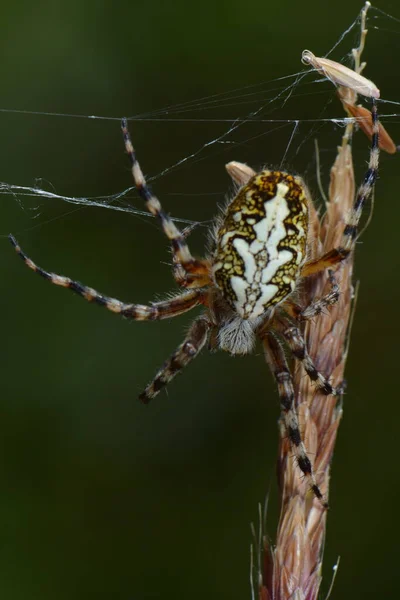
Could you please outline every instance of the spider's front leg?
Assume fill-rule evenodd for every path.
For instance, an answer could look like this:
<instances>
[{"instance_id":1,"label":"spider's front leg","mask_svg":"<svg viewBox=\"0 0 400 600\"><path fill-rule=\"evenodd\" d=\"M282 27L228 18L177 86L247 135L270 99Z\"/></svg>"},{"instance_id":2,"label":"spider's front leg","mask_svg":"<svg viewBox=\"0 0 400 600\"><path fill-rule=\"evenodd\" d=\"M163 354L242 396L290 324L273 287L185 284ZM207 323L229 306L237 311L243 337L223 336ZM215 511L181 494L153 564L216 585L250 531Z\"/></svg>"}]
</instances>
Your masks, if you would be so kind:
<instances>
[{"instance_id":1,"label":"spider's front leg","mask_svg":"<svg viewBox=\"0 0 400 600\"><path fill-rule=\"evenodd\" d=\"M328 507L320 488L316 480L301 434L295 404L293 381L285 356L281 343L271 331L267 331L262 337L265 356L267 362L274 376L278 386L283 421L289 440L294 451L298 466L304 475L309 484L310 488L314 494L322 503L325 508Z\"/></svg>"},{"instance_id":2,"label":"spider's front leg","mask_svg":"<svg viewBox=\"0 0 400 600\"><path fill-rule=\"evenodd\" d=\"M355 201L343 232L341 241L339 246L330 250L320 257L309 261L304 264L301 273L301 277L306 277L332 267L346 259L353 250L357 239L359 222L361 218L364 205L371 195L378 175L379 159L379 121L377 109L377 102L373 98L372 111L372 134L370 154L367 173L366 171L363 181L357 192Z\"/></svg>"},{"instance_id":3,"label":"spider's front leg","mask_svg":"<svg viewBox=\"0 0 400 600\"><path fill-rule=\"evenodd\" d=\"M133 179L139 194L145 202L146 206L150 213L158 219L165 234L171 243L173 255L174 269L174 275L177 282L184 287L203 287L210 284L209 267L208 261L203 260L199 260L193 257L188 246L185 233L181 232L169 216L163 209L159 200L152 192L147 183L137 158L130 136L127 125L127 119L123 117L121 125L126 151L130 159Z\"/></svg>"}]
</instances>

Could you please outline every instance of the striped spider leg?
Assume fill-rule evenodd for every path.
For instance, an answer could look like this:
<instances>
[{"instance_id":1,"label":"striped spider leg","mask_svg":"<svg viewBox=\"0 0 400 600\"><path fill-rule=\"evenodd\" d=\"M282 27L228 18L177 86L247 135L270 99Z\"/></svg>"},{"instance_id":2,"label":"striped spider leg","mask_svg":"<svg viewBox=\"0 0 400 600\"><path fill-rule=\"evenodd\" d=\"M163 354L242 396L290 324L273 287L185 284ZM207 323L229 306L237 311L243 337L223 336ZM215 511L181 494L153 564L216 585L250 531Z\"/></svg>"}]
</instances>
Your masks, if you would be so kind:
<instances>
[{"instance_id":1,"label":"striped spider leg","mask_svg":"<svg viewBox=\"0 0 400 600\"><path fill-rule=\"evenodd\" d=\"M127 120L123 117L121 125L126 151L130 159L133 179L136 187L146 206L150 213L158 219L165 234L171 242L174 266L173 273L179 273L176 277L178 284L184 287L199 287L210 284L209 273L209 265L208 261L195 259L191 254L188 246L186 242L186 235L180 231L169 216L162 208L160 202L157 197L153 195L146 181L138 161L136 155L130 136L127 125Z\"/></svg>"},{"instance_id":2,"label":"striped spider leg","mask_svg":"<svg viewBox=\"0 0 400 600\"><path fill-rule=\"evenodd\" d=\"M282 343L285 340L295 359L302 363L305 371L321 392L326 395L338 395L342 393L342 386L335 388L323 374L318 371L308 352L307 347L300 327L303 322L312 319L337 302L339 298L339 288L332 271L329 271L330 289L325 296L313 301L304 309L292 300L288 300L279 306L279 312L275 317L273 329L267 328L264 334L260 331L260 336L263 342L264 355L277 383L284 427L294 452L297 463L304 476L309 482L310 488L326 509L329 505L324 498L318 484L301 434L299 422L295 405L293 378L286 359Z\"/></svg>"},{"instance_id":3,"label":"striped spider leg","mask_svg":"<svg viewBox=\"0 0 400 600\"><path fill-rule=\"evenodd\" d=\"M139 397L142 402L146 404L152 399L183 369L195 358L196 358L208 340L208 335L212 325L206 316L202 315L193 321L190 327L187 335L184 341L164 364L150 383Z\"/></svg>"},{"instance_id":4,"label":"striped spider leg","mask_svg":"<svg viewBox=\"0 0 400 600\"><path fill-rule=\"evenodd\" d=\"M67 277L46 271L31 260L22 250L14 236L10 234L9 239L14 248L17 253L28 267L41 276L55 285L69 289L84 298L88 301L105 307L112 312L119 314L123 317L137 321L151 321L171 318L187 312L202 302L203 293L201 289L191 290L168 300L156 302L149 305L133 304L124 303L117 299L106 296L93 289Z\"/></svg>"},{"instance_id":5,"label":"striped spider leg","mask_svg":"<svg viewBox=\"0 0 400 600\"><path fill-rule=\"evenodd\" d=\"M91 302L104 306L109 310L130 319L141 321L168 319L180 315L205 302L206 294L201 286L209 283L206 261L200 261L193 258L186 242L187 232L180 232L168 215L164 212L159 201L150 191L137 159L127 128L126 119L122 120L122 130L125 146L131 162L134 181L139 193L144 200L149 211L158 218L172 246L174 267L173 271L176 281L183 287L191 289L164 301L156 302L146 305L124 303L117 299L106 296L93 289L67 277L46 271L35 263L24 253L13 235L8 236L18 254L28 267L52 283L69 289ZM194 321L186 338L159 372L153 381L139 397L143 402L147 402L152 398L185 366L196 357L206 341L210 325L206 318L201 318Z\"/></svg>"},{"instance_id":6,"label":"striped spider leg","mask_svg":"<svg viewBox=\"0 0 400 600\"><path fill-rule=\"evenodd\" d=\"M314 300L304 308L298 304L292 299L285 301L280 307L293 319L299 323L310 320L319 315L339 300L340 290L339 284L337 282L333 270L329 269L328 272L328 281L330 285L329 291L323 296Z\"/></svg>"},{"instance_id":7,"label":"striped spider leg","mask_svg":"<svg viewBox=\"0 0 400 600\"><path fill-rule=\"evenodd\" d=\"M310 488L314 494L322 503L326 509L328 506L318 485L314 474L311 462L308 456L304 442L301 435L297 413L295 407L295 396L293 382L293 378L287 362L282 344L274 332L268 330L263 339L263 343L265 358L276 381L278 387L282 416L284 427L292 447L294 451L298 466L310 484Z\"/></svg>"},{"instance_id":8,"label":"striped spider leg","mask_svg":"<svg viewBox=\"0 0 400 600\"><path fill-rule=\"evenodd\" d=\"M293 380L282 349L283 341L289 347L295 359L303 365L306 373L326 395L338 395L342 388L331 385L328 377L319 372L308 352L301 328L302 322L317 316L337 300L340 293L334 277L330 272L331 290L322 298L312 299L305 309L296 304L303 278L331 267L346 259L353 249L363 205L371 194L377 175L379 154L378 143L378 118L375 101L373 101L373 118L374 128L368 170L358 193L342 237L342 243L319 258L307 261L309 253L309 212L311 199L302 179L287 172L264 170L257 173L245 164L232 162L227 165L228 172L237 188L236 194L219 215L211 232L211 250L203 260L193 257L186 242L187 233L178 229L149 188L139 164L128 132L126 119L122 120L122 131L126 150L130 159L134 182L150 213L156 217L171 244L173 256L173 275L176 283L184 289L183 293L164 301L148 305L128 304L106 296L69 278L45 271L25 255L12 235L10 241L27 266L52 283L70 289L84 298L128 318L144 321L171 318L202 305L203 313L194 320L185 339L159 371L140 397L143 402L148 402L197 356L208 341L212 348L226 351L233 355L242 355L252 352L257 339L262 341L266 358L278 384L284 424L299 466L315 496L326 506L326 502L318 486L301 436L294 399Z\"/></svg>"},{"instance_id":9,"label":"striped spider leg","mask_svg":"<svg viewBox=\"0 0 400 600\"><path fill-rule=\"evenodd\" d=\"M150 321L167 319L175 317L185 313L206 301L206 293L203 288L191 289L164 301L154 302L149 305L133 304L124 303L117 299L105 296L95 290L69 278L46 271L34 263L23 251L18 244L14 236L10 235L9 238L17 253L28 267L53 284L69 289L91 302L104 306L109 310L122 316L137 321ZM207 340L210 323L206 318L202 317L195 320L192 325L186 338L156 375L154 379L139 397L142 402L146 403L158 394L161 389L166 385L188 364L198 355Z\"/></svg>"},{"instance_id":10,"label":"striped spider leg","mask_svg":"<svg viewBox=\"0 0 400 600\"><path fill-rule=\"evenodd\" d=\"M379 121L377 107L377 102L375 98L372 99L372 131L370 155L367 172L365 174L364 179L357 192L356 199L343 232L342 239L340 246L329 251L322 256L316 259L305 263L300 274L304 277L320 272L337 264L346 259L354 248L358 233L358 226L361 218L364 205L371 195L378 175L379 157L380 152L379 147Z\"/></svg>"}]
</instances>

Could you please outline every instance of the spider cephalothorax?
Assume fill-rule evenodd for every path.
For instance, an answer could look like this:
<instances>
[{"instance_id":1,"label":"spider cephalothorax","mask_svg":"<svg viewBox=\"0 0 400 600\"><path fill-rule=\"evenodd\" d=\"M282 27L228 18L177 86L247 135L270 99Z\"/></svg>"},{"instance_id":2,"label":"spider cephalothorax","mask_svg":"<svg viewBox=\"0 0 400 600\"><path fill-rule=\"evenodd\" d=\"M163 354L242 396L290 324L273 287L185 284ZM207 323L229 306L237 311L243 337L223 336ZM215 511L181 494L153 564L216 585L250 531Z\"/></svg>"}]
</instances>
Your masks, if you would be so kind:
<instances>
[{"instance_id":1,"label":"spider cephalothorax","mask_svg":"<svg viewBox=\"0 0 400 600\"><path fill-rule=\"evenodd\" d=\"M373 99L372 115L373 133L368 170L359 189L339 246L316 259L308 260L309 231L308 222L309 194L301 178L284 172L264 170L256 174L249 166L238 163L228 163L227 170L239 188L236 195L217 219L213 235L213 250L207 259L197 259L192 256L186 241L186 235L180 232L147 185L131 142L126 120L121 121L126 150L130 158L135 184L149 211L157 217L172 246L174 279L186 291L170 299L148 305L128 304L106 296L69 278L45 271L26 256L12 235L10 239L17 252L30 268L57 285L69 288L89 301L105 306L111 311L135 320L157 320L174 317L202 304L205 310L193 322L184 341L166 362L140 396L142 401L148 402L190 362L197 356L208 340L211 348L220 348L234 354L244 354L252 351L257 337L262 342L266 358L278 385L284 424L301 470L308 480L315 495L322 500L322 494L317 484L301 436L294 401L293 379L284 354L282 342L287 344L295 358L301 362L307 374L326 395L337 395L341 389L331 384L328 377L318 371L308 353L300 323L319 314L322 309L337 301L339 290L331 271L329 277L332 288L326 296L312 300L307 307L297 305L297 292L303 278L332 267L346 258L353 250L363 206L373 189L377 174L379 154L377 106Z\"/></svg>"}]
</instances>

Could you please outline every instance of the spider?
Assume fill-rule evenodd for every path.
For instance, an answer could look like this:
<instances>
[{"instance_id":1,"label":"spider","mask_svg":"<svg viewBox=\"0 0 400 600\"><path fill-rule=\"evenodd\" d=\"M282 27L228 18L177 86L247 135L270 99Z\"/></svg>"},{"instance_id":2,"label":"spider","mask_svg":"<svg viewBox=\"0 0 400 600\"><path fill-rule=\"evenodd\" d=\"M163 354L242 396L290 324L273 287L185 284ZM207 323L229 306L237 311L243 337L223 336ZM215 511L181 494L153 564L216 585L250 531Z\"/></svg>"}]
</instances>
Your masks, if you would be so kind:
<instances>
[{"instance_id":1,"label":"spider","mask_svg":"<svg viewBox=\"0 0 400 600\"><path fill-rule=\"evenodd\" d=\"M331 268L347 258L354 247L363 206L371 194L377 177L379 157L377 103L372 99L373 132L368 169L358 190L354 204L343 232L341 244L316 259L308 260L310 242L308 226L310 195L302 179L283 171L261 170L258 174L245 164L232 162L225 167L238 188L236 195L225 207L217 218L211 236L210 250L205 260L192 257L185 236L173 222L147 184L131 141L126 119L122 119L122 130L126 151L130 159L134 183L149 212L157 218L172 247L174 280L185 290L174 297L148 305L128 304L101 294L95 290L69 278L45 271L28 258L11 234L10 241L27 266L52 283L70 289L87 300L104 306L111 311L136 321L147 321L167 319L183 314L200 305L206 309L192 323L185 339L161 368L139 398L146 404L196 357L208 341L210 349L222 349L233 355L251 353L257 338L262 341L266 359L277 382L283 422L299 467L316 497L327 506L316 480L300 431L294 400L293 379L284 353L283 342L287 345L296 360L300 362L310 378L326 396L341 394L341 386L333 387L328 377L319 372L308 352L301 328L302 322L312 318L337 301L340 292ZM315 299L304 309L296 302L302 279L329 269L330 290L325 296Z\"/></svg>"}]
</instances>

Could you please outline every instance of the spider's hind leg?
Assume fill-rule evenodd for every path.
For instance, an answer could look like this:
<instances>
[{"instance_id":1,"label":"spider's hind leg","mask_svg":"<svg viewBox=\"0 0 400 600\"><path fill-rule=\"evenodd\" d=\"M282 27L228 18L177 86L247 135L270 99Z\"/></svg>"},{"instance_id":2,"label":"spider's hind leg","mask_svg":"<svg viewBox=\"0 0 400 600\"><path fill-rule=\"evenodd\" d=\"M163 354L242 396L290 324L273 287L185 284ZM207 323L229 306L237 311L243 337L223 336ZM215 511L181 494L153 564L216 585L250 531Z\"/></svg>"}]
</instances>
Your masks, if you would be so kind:
<instances>
[{"instance_id":1,"label":"spider's hind leg","mask_svg":"<svg viewBox=\"0 0 400 600\"><path fill-rule=\"evenodd\" d=\"M263 343L266 360L269 365L277 383L279 394L284 426L291 444L293 448L298 465L315 496L319 499L324 507L328 507L317 481L301 435L298 418L295 405L293 381L285 356L282 345L273 333L267 332L263 337Z\"/></svg>"},{"instance_id":2,"label":"spider's hind leg","mask_svg":"<svg viewBox=\"0 0 400 600\"><path fill-rule=\"evenodd\" d=\"M154 397L178 374L193 360L197 357L207 341L209 331L212 326L208 319L204 317L199 317L193 322L185 339L157 373L155 377L139 397L142 402L147 404Z\"/></svg>"},{"instance_id":3,"label":"spider's hind leg","mask_svg":"<svg viewBox=\"0 0 400 600\"><path fill-rule=\"evenodd\" d=\"M294 357L301 362L308 376L316 385L323 394L337 396L343 394L343 389L342 385L336 387L331 384L328 378L321 373L316 367L308 352L305 340L301 330L286 319L280 317L279 331L286 341Z\"/></svg>"}]
</instances>

